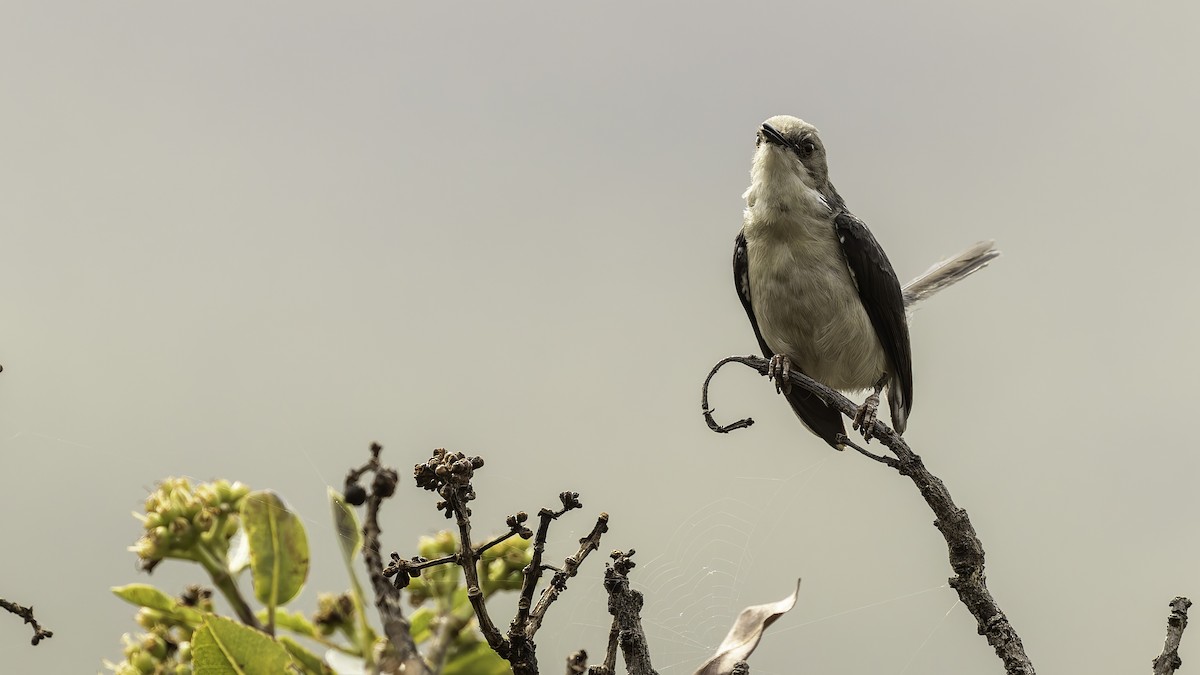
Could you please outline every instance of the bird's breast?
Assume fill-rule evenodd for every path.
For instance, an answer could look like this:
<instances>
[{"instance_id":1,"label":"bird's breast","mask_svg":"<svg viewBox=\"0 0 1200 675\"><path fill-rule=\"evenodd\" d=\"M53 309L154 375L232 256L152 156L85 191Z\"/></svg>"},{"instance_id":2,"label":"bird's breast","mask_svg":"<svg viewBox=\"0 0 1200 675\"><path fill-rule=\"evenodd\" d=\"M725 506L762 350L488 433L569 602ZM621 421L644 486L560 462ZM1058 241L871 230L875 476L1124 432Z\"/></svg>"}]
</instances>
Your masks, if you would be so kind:
<instances>
[{"instance_id":1,"label":"bird's breast","mask_svg":"<svg viewBox=\"0 0 1200 675\"><path fill-rule=\"evenodd\" d=\"M846 264L831 220L802 214L768 220L756 219L748 212L745 226L752 307L764 340L775 353L787 355L794 365L813 378L837 389L856 390L871 387L888 368L886 357L871 321L862 305L855 283Z\"/></svg>"}]
</instances>

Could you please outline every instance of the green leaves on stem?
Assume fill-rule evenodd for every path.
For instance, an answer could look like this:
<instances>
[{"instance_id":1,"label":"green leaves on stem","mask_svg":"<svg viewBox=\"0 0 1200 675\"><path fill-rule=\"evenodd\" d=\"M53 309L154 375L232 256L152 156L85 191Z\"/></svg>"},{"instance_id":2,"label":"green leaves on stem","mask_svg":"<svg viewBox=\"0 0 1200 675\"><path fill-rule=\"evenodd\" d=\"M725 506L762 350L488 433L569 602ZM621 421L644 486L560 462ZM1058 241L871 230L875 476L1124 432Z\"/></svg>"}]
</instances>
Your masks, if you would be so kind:
<instances>
[{"instance_id":1,"label":"green leaves on stem","mask_svg":"<svg viewBox=\"0 0 1200 675\"><path fill-rule=\"evenodd\" d=\"M271 491L251 492L245 485L222 480L194 485L184 478L167 478L146 498L144 515L135 514L143 524L143 535L131 549L138 555L142 568L148 572L166 559L188 560L203 567L242 623L214 615L210 591L194 588L177 599L154 587L139 583L112 589L117 596L140 607L137 623L148 632L135 638L126 638L125 663L110 666L118 673L166 672L177 673L203 672L240 674L294 672L323 674L330 671L319 658L294 641L277 641L272 637L276 624L326 645L305 617L277 610L298 595L307 578L310 559L306 533L300 519ZM255 598L264 606L265 630L237 583L237 574L248 565L251 571ZM244 534L245 564L230 559L231 542L239 530ZM331 643L330 647L356 652Z\"/></svg>"}]
</instances>

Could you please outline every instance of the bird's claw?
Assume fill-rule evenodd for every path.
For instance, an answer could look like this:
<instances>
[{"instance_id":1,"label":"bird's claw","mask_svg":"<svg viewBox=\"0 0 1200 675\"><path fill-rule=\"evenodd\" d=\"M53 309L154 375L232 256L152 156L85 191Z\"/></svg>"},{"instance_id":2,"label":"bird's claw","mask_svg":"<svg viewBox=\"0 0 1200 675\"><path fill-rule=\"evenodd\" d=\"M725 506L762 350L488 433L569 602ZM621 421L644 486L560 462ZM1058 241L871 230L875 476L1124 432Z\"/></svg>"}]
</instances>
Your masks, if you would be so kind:
<instances>
[{"instance_id":1,"label":"bird's claw","mask_svg":"<svg viewBox=\"0 0 1200 675\"><path fill-rule=\"evenodd\" d=\"M767 376L774 382L777 393L781 393L786 394L790 392L791 386L790 378L791 370L791 366L790 359L785 355L776 354L771 357L768 365Z\"/></svg>"},{"instance_id":2,"label":"bird's claw","mask_svg":"<svg viewBox=\"0 0 1200 675\"><path fill-rule=\"evenodd\" d=\"M880 401L879 392L875 391L866 398L864 402L858 409L853 419L852 428L861 432L865 441L869 442L874 437L874 426L877 419L877 412Z\"/></svg>"},{"instance_id":3,"label":"bird's claw","mask_svg":"<svg viewBox=\"0 0 1200 675\"><path fill-rule=\"evenodd\" d=\"M865 442L869 443L874 436L874 428L877 417L877 412L880 401L880 394L888 380L888 376L885 372L875 384L872 392L858 409L853 420L852 428L861 432Z\"/></svg>"}]
</instances>

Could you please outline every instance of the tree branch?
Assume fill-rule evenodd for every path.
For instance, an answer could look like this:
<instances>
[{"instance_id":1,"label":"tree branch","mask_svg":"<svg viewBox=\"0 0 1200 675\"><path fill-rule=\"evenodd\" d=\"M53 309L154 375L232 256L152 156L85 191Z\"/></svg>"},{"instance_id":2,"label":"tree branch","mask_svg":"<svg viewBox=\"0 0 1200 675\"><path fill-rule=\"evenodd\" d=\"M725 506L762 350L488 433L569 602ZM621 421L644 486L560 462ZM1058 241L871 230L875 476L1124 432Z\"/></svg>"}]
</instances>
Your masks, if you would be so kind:
<instances>
[{"instance_id":1,"label":"tree branch","mask_svg":"<svg viewBox=\"0 0 1200 675\"><path fill-rule=\"evenodd\" d=\"M395 660L402 664L404 672L416 675L429 675L429 669L417 649L410 632L410 625L403 613L400 592L385 576L379 540L381 529L378 523L379 508L384 499L393 495L399 477L395 470L382 465L378 460L382 447L378 444L371 444L372 459L361 469L353 471L347 479L347 485L355 482L363 472L370 470L375 473L371 491L366 497L366 514L362 530L363 538L363 560L376 596L376 605L384 630L395 653Z\"/></svg>"},{"instance_id":2,"label":"tree branch","mask_svg":"<svg viewBox=\"0 0 1200 675\"><path fill-rule=\"evenodd\" d=\"M1187 612L1192 603L1187 597L1176 597L1170 604L1171 612L1168 617L1167 631L1163 652L1153 660L1153 675L1172 675L1182 664L1178 651L1182 635L1188 621Z\"/></svg>"},{"instance_id":3,"label":"tree branch","mask_svg":"<svg viewBox=\"0 0 1200 675\"><path fill-rule=\"evenodd\" d=\"M715 410L710 407L708 399L708 391L711 380L720 369L727 364L735 361L753 367L755 367L746 360L758 357L729 357L722 360L715 365L705 379L702 390L702 409L705 420L710 429L717 433L728 433L735 430L752 426L755 421L751 418L745 418L724 426L718 424L713 417ZM759 373L765 375L765 371Z\"/></svg>"},{"instance_id":4,"label":"tree branch","mask_svg":"<svg viewBox=\"0 0 1200 675\"><path fill-rule=\"evenodd\" d=\"M935 525L946 541L950 564L955 574L948 582L976 620L979 633L984 636L1002 661L1007 675L1034 675L1035 671L1019 636L987 588L984 570L984 550L965 510L957 507L944 483L927 469L919 456L913 452L901 437L881 422L876 421L872 429L873 437L878 439L895 455L895 459L875 455L855 446L856 450L876 461L886 464L911 480L936 516ZM726 364L736 362L756 370L762 375L767 375L768 361L755 356L725 358L714 366L705 381L702 394L702 410L709 427L720 434L750 425L752 421L748 419L726 426L719 425L712 417L712 411L708 404L708 386L715 373ZM792 386L799 387L819 397L853 420L858 407L840 393L794 370L789 375Z\"/></svg>"},{"instance_id":5,"label":"tree branch","mask_svg":"<svg viewBox=\"0 0 1200 675\"><path fill-rule=\"evenodd\" d=\"M34 646L38 645L40 641L53 637L53 632L43 629L34 616L32 606L27 608L15 603L0 598L0 607L9 612L23 619L25 624L31 624L34 632L31 642Z\"/></svg>"},{"instance_id":6,"label":"tree branch","mask_svg":"<svg viewBox=\"0 0 1200 675\"><path fill-rule=\"evenodd\" d=\"M613 551L611 555L614 562L606 568L604 585L609 595L608 609L614 620L614 629L610 636L609 652L613 652L613 642L619 643L629 675L658 675L651 663L648 645L640 617L640 611L643 605L643 597L641 593L630 588L628 574L635 564L631 559L636 552L632 549L627 552ZM605 665L612 674L614 666L606 658Z\"/></svg>"},{"instance_id":7,"label":"tree branch","mask_svg":"<svg viewBox=\"0 0 1200 675\"><path fill-rule=\"evenodd\" d=\"M563 509L556 511L544 508L539 511L539 526L533 541L530 563L523 569L523 578L516 616L510 626L510 635L518 634L525 635L533 602L532 598L544 568L542 560L551 522L568 510L568 503L566 497L572 493L564 492L559 496L564 505Z\"/></svg>"},{"instance_id":8,"label":"tree branch","mask_svg":"<svg viewBox=\"0 0 1200 675\"><path fill-rule=\"evenodd\" d=\"M541 625L545 614L549 607L566 588L567 579L575 576L580 566L589 553L598 549L601 537L608 529L608 521L609 517L607 513L601 513L590 533L579 540L580 547L576 553L566 559L562 570L557 571L553 576L549 585L543 592L537 604L529 614L528 626L524 629L526 634L530 639L534 636Z\"/></svg>"}]
</instances>

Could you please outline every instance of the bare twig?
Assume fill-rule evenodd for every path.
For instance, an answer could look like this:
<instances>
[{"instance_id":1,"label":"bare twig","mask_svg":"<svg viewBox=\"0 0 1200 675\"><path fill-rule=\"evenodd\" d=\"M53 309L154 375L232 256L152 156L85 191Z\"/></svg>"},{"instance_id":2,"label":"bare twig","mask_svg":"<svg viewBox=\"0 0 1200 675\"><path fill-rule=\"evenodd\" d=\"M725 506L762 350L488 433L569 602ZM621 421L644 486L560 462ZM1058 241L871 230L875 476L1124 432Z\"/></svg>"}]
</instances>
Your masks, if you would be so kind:
<instances>
[{"instance_id":1,"label":"bare twig","mask_svg":"<svg viewBox=\"0 0 1200 675\"><path fill-rule=\"evenodd\" d=\"M1167 632L1163 652L1153 660L1153 675L1172 675L1183 664L1178 654L1178 650L1183 632L1187 626L1188 619L1187 612L1192 603L1187 597L1176 597L1170 604L1171 611L1168 617Z\"/></svg>"},{"instance_id":2,"label":"bare twig","mask_svg":"<svg viewBox=\"0 0 1200 675\"><path fill-rule=\"evenodd\" d=\"M441 565L457 563L460 554L456 553L434 559L425 559L417 558L403 562L403 569L410 571L417 571ZM481 557L484 552L514 536L521 534L524 529L524 526L516 526L517 528L498 536L491 540L474 548L474 554L477 560ZM518 516L511 516L510 520L514 519ZM519 515L524 516L523 512Z\"/></svg>"},{"instance_id":3,"label":"bare twig","mask_svg":"<svg viewBox=\"0 0 1200 675\"><path fill-rule=\"evenodd\" d=\"M427 462L414 466L414 473L418 486L437 493L443 500L436 505L449 518L454 518L459 531L458 551L452 560L462 569L465 578L467 597L473 608L480 630L490 647L503 658L509 659L512 647L493 622L487 609L478 573L478 553L472 543L469 502L475 499L476 495L471 484L474 470L485 465L481 457L468 457L460 453L449 453L440 447ZM398 556L393 556L394 561L398 561Z\"/></svg>"},{"instance_id":4,"label":"bare twig","mask_svg":"<svg viewBox=\"0 0 1200 675\"><path fill-rule=\"evenodd\" d=\"M565 588L589 553L597 549L601 537L607 530L608 514L601 513L590 533L580 540L580 546L576 553L566 559L561 569L542 562L550 524L568 511L583 507L576 492L560 492L561 510L543 509L539 512L540 523L536 535L525 524L529 516L523 511L507 518L508 531L479 546L472 545L469 503L477 497L471 483L475 471L484 466L484 459L438 448L426 462L413 466L417 487L439 494L438 510L456 521L459 532L457 551L453 554L430 560L419 557L405 559L395 552L390 553L390 562L379 575L396 595L426 568L453 563L462 569L475 620L490 648L498 655L508 661L514 675L538 675L538 668L534 638L547 610ZM517 612L506 635L500 633L488 612L478 570L481 554L513 536L534 540L530 563L524 568ZM352 470L347 477L346 494L365 499L365 493L356 483L365 468ZM556 572L535 605L533 598L539 580L546 569ZM436 644L427 652L435 658L433 668L437 668L445 652ZM373 560L379 561L376 523ZM373 517L372 500L368 500L368 515ZM376 469L376 484L380 474Z\"/></svg>"},{"instance_id":5,"label":"bare twig","mask_svg":"<svg viewBox=\"0 0 1200 675\"><path fill-rule=\"evenodd\" d=\"M529 622L524 632L529 638L533 638L542 623L545 614L549 607L566 588L567 580L575 576L579 567L589 554L598 549L601 537L608 529L608 521L609 517L607 513L601 513L590 533L579 540L580 547L576 553L565 560L563 569L555 572L549 585L543 592L537 604L529 614Z\"/></svg>"},{"instance_id":6,"label":"bare twig","mask_svg":"<svg viewBox=\"0 0 1200 675\"><path fill-rule=\"evenodd\" d=\"M611 624L604 661L602 665L593 665L588 667L586 671L587 675L614 675L616 671L616 657L619 645L620 630L618 620L615 615Z\"/></svg>"},{"instance_id":7,"label":"bare twig","mask_svg":"<svg viewBox=\"0 0 1200 675\"><path fill-rule=\"evenodd\" d=\"M471 481L475 470L483 466L483 459L437 449L428 461L413 467L417 485L443 497L436 507L455 519L459 530L459 548L455 554L434 560L403 560L395 553L385 575L397 577L397 584L406 584L408 576L416 576L420 570L434 565L454 563L462 568L475 617L488 644L497 654L508 661L515 675L537 675L538 669L534 637L548 608L565 588L567 580L575 575L579 566L591 551L598 547L600 537L607 529L607 514L601 514L591 533L580 541L580 549L566 560L561 570L544 563L543 559L550 523L568 511L582 507L576 492L563 492L559 496L563 508L557 510L543 509L539 512L540 523L536 535L524 525L528 518L524 511L508 518L508 532L478 547L472 547L469 503L476 497ZM478 560L483 551L515 535L534 540L530 563L524 568L517 612L506 635L501 634L488 613L479 579ZM532 599L544 569L556 570L550 584L535 605Z\"/></svg>"},{"instance_id":8,"label":"bare twig","mask_svg":"<svg viewBox=\"0 0 1200 675\"><path fill-rule=\"evenodd\" d=\"M602 667L605 673L610 675L616 672L616 657L619 645L619 641L620 629L618 619L614 616L610 629L609 637L606 648L606 655Z\"/></svg>"},{"instance_id":9,"label":"bare twig","mask_svg":"<svg viewBox=\"0 0 1200 675\"><path fill-rule=\"evenodd\" d=\"M950 564L955 574L948 582L976 620L979 633L985 637L1003 663L1007 675L1034 675L1035 671L1019 636L988 590L984 573L984 551L966 512L955 505L946 486L924 466L922 459L908 447L901 437L877 419L872 429L873 437L879 439L895 455L895 459L876 456L856 447L859 451L877 461L886 464L911 480L936 516L935 524L947 543ZM791 384L818 396L852 419L857 411L857 406L841 394L794 370L790 374ZM714 431L723 432L737 428L736 423L723 428L713 420L707 402L708 384L719 369L732 361L757 370L762 376L767 374L768 361L755 356L725 358L713 367L705 381L702 398L703 411L708 424Z\"/></svg>"},{"instance_id":10,"label":"bare twig","mask_svg":"<svg viewBox=\"0 0 1200 675\"><path fill-rule=\"evenodd\" d=\"M708 391L711 380L722 367L732 361L745 362L738 359L742 357L729 357L716 364L705 379L702 390L702 409L705 420L710 429L718 433L728 433L735 430L752 426L755 421L751 418L745 418L724 426L718 424L713 417L715 410L710 407L708 400Z\"/></svg>"},{"instance_id":11,"label":"bare twig","mask_svg":"<svg viewBox=\"0 0 1200 675\"><path fill-rule=\"evenodd\" d=\"M488 614L478 574L478 560L471 541L471 525L464 502L457 496L452 496L447 499L452 505L460 535L459 542L459 553L457 562L463 571L467 587L467 596L474 609L481 631L491 647L503 656L506 655L501 650L504 644L504 639Z\"/></svg>"},{"instance_id":12,"label":"bare twig","mask_svg":"<svg viewBox=\"0 0 1200 675\"><path fill-rule=\"evenodd\" d=\"M403 613L399 590L385 577L379 539L381 532L378 522L379 505L394 493L398 475L395 470L384 466L378 461L382 447L378 444L371 444L372 459L361 469L353 471L347 479L347 484L356 483L358 477L368 470L374 471L375 475L370 492L366 496L366 515L363 526L363 558L376 598L376 605L384 630L395 652L395 660L403 664L404 672L426 675L430 672L426 663L420 655L412 638L409 623Z\"/></svg>"},{"instance_id":13,"label":"bare twig","mask_svg":"<svg viewBox=\"0 0 1200 675\"><path fill-rule=\"evenodd\" d=\"M627 553L615 550L610 554L614 562L606 567L604 586L609 595L608 609L614 618L614 628L629 675L658 675L652 666L647 642L640 618L640 611L643 605L643 597L641 593L630 588L628 574L635 565L631 558L636 552L632 549ZM613 673L612 667L606 662L605 666Z\"/></svg>"},{"instance_id":14,"label":"bare twig","mask_svg":"<svg viewBox=\"0 0 1200 675\"><path fill-rule=\"evenodd\" d=\"M32 645L36 646L44 639L48 639L53 637L53 632L43 629L34 616L32 605L27 608L15 603L0 598L0 607L9 612L23 619L25 624L31 624L34 632L31 642Z\"/></svg>"},{"instance_id":15,"label":"bare twig","mask_svg":"<svg viewBox=\"0 0 1200 675\"><path fill-rule=\"evenodd\" d=\"M539 512L539 526L533 540L531 562L523 569L523 578L516 616L510 626L510 635L516 634L525 635L533 603L532 598L544 568L542 560L551 522L572 508L579 506L577 493L564 492L559 495L564 508L557 511L543 508Z\"/></svg>"},{"instance_id":16,"label":"bare twig","mask_svg":"<svg viewBox=\"0 0 1200 675\"><path fill-rule=\"evenodd\" d=\"M839 433L836 438L839 442L850 447L866 457L878 462L889 466L893 468L898 468L899 463L896 459L882 455L877 455L851 441L848 436Z\"/></svg>"},{"instance_id":17,"label":"bare twig","mask_svg":"<svg viewBox=\"0 0 1200 675\"><path fill-rule=\"evenodd\" d=\"M542 562L543 554L550 523L568 511L583 507L576 492L562 492L559 497L563 507L559 510L542 509L539 513L540 523L535 539L530 563L525 567L517 613L510 625L507 638L512 647L510 662L515 673L536 672L536 663L534 638L549 607L565 588L567 580L576 574L579 566L591 551L598 547L600 538L607 529L608 514L602 512L590 533L580 540L580 547L576 554L566 559L563 568L555 571L550 583L543 591L536 605L531 607L532 597L543 570L555 568Z\"/></svg>"}]
</instances>

